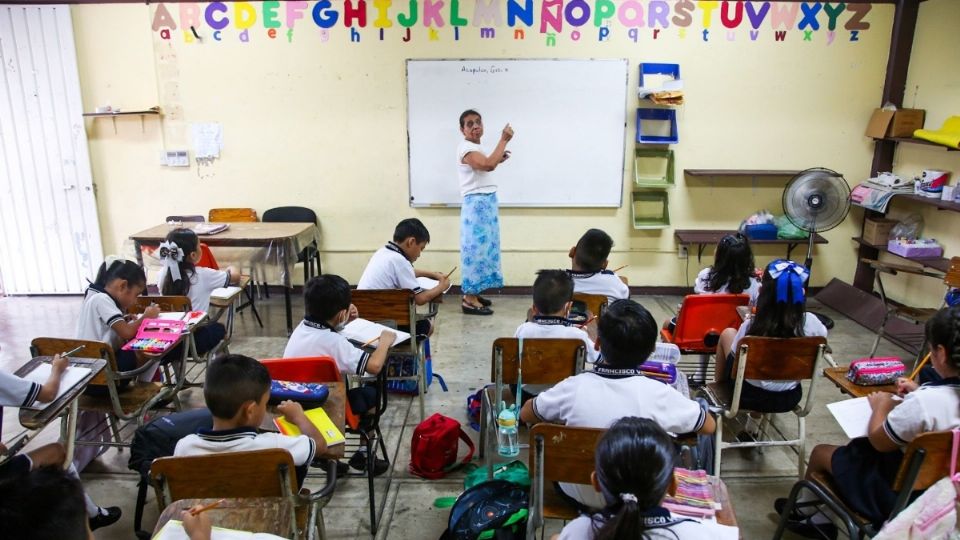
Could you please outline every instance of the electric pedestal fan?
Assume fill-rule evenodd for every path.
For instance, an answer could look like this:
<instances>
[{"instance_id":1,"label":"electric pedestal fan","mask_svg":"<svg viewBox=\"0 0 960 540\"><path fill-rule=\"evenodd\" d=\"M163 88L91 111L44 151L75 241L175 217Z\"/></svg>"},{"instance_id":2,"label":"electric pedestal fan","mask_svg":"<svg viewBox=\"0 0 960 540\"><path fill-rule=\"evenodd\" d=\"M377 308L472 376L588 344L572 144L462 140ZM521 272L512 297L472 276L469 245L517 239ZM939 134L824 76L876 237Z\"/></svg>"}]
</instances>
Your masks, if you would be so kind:
<instances>
[{"instance_id":1,"label":"electric pedestal fan","mask_svg":"<svg viewBox=\"0 0 960 540\"><path fill-rule=\"evenodd\" d=\"M851 189L841 174L829 169L821 168L812 168L800 172L789 181L783 193L782 200L783 211L791 223L798 228L808 233L808 246L804 265L810 274L812 265L812 252L816 233L827 231L839 225L845 218L849 210ZM814 313L828 329L833 327L833 321L828 317L820 313Z\"/></svg>"}]
</instances>

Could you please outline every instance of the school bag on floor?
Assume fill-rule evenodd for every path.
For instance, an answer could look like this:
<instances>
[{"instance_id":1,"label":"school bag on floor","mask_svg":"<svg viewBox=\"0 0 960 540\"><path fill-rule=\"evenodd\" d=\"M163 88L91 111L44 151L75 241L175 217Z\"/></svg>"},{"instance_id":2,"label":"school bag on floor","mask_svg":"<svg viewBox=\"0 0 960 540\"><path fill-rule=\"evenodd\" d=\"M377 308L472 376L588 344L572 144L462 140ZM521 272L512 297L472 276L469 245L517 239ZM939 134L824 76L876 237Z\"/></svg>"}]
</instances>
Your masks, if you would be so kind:
<instances>
[{"instance_id":1,"label":"school bag on floor","mask_svg":"<svg viewBox=\"0 0 960 540\"><path fill-rule=\"evenodd\" d=\"M393 355L388 357L386 364L388 377L411 377L418 375L418 365L415 358L408 355ZM443 391L447 393L448 389L443 378L439 374L433 373L429 339L425 339L423 344L424 348L425 382L428 388L432 383L433 378L437 379ZM387 380L387 391L394 393L417 396L419 392L416 380Z\"/></svg>"},{"instance_id":2,"label":"school bag on floor","mask_svg":"<svg viewBox=\"0 0 960 540\"><path fill-rule=\"evenodd\" d=\"M520 540L525 538L529 508L528 491L515 483L495 479L478 484L465 491L459 496L451 509L447 528L439 540L478 540L482 539L511 540Z\"/></svg>"},{"instance_id":3,"label":"school bag on floor","mask_svg":"<svg viewBox=\"0 0 960 540\"><path fill-rule=\"evenodd\" d=\"M149 531L141 530L141 524L149 483L149 471L152 463L155 459L172 455L178 441L188 435L196 433L201 429L211 429L213 424L212 414L207 408L179 412L159 417L140 427L135 431L130 449L128 468L140 474L134 521L134 528L136 536L141 539L149 539L151 535Z\"/></svg>"},{"instance_id":4,"label":"school bag on floor","mask_svg":"<svg viewBox=\"0 0 960 540\"><path fill-rule=\"evenodd\" d=\"M459 422L451 418L435 413L417 426L414 431L411 443L411 459L408 470L413 474L428 479L439 479L471 460L475 449L474 444L468 435L463 430ZM458 462L457 457L460 439L468 445L468 454Z\"/></svg>"}]
</instances>

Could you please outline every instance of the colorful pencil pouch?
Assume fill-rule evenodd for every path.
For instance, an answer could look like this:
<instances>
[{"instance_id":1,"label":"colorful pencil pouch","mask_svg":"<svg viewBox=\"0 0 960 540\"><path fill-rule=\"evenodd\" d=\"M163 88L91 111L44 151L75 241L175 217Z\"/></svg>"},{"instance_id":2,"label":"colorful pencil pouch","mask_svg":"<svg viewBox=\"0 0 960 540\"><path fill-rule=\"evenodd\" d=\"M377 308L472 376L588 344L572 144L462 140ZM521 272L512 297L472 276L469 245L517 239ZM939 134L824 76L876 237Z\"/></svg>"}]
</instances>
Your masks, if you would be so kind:
<instances>
[{"instance_id":1,"label":"colorful pencil pouch","mask_svg":"<svg viewBox=\"0 0 960 540\"><path fill-rule=\"evenodd\" d=\"M320 383L283 381L277 380L272 380L271 385L269 403L278 403L284 400L291 400L299 402L309 402L314 405L319 405L326 401L329 393L328 387L324 384Z\"/></svg>"},{"instance_id":2,"label":"colorful pencil pouch","mask_svg":"<svg viewBox=\"0 0 960 540\"><path fill-rule=\"evenodd\" d=\"M875 357L873 358L863 358L855 360L849 366L846 376L852 383L863 386L867 386L893 384L897 378L904 376L906 369L898 357Z\"/></svg>"},{"instance_id":3,"label":"colorful pencil pouch","mask_svg":"<svg viewBox=\"0 0 960 540\"><path fill-rule=\"evenodd\" d=\"M676 381L677 373L676 366L668 362L651 361L649 360L639 366L638 370L641 375L654 379L667 384L672 384Z\"/></svg>"},{"instance_id":4,"label":"colorful pencil pouch","mask_svg":"<svg viewBox=\"0 0 960 540\"><path fill-rule=\"evenodd\" d=\"M121 350L137 350L153 354L162 353L179 340L181 335L186 329L185 321L162 319L144 319L138 329L136 337L123 346Z\"/></svg>"}]
</instances>

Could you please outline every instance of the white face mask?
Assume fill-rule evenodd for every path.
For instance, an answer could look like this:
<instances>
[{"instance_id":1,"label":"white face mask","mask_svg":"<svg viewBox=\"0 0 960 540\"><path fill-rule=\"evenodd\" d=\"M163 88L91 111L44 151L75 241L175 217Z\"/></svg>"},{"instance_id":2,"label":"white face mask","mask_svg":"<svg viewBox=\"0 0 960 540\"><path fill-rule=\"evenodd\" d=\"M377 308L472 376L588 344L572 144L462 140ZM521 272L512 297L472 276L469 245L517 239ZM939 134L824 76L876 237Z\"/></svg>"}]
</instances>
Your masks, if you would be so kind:
<instances>
[{"instance_id":1,"label":"white face mask","mask_svg":"<svg viewBox=\"0 0 960 540\"><path fill-rule=\"evenodd\" d=\"M345 315L342 320L337 323L334 328L338 332L342 331L345 327L347 324L347 318L349 318Z\"/></svg>"}]
</instances>

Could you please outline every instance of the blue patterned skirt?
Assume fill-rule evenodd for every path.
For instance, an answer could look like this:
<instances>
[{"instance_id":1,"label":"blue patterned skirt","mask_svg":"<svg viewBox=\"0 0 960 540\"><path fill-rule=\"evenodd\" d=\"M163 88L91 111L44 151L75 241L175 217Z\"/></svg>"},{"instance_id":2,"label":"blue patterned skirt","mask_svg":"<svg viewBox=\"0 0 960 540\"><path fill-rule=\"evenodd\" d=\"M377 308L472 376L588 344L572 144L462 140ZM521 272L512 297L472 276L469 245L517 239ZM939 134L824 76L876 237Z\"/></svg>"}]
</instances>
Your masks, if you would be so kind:
<instances>
[{"instance_id":1,"label":"blue patterned skirt","mask_svg":"<svg viewBox=\"0 0 960 540\"><path fill-rule=\"evenodd\" d=\"M487 289L503 287L503 277L501 267L500 238L497 197L495 193L465 195L461 210L461 260L462 290L465 295L478 294Z\"/></svg>"}]
</instances>

